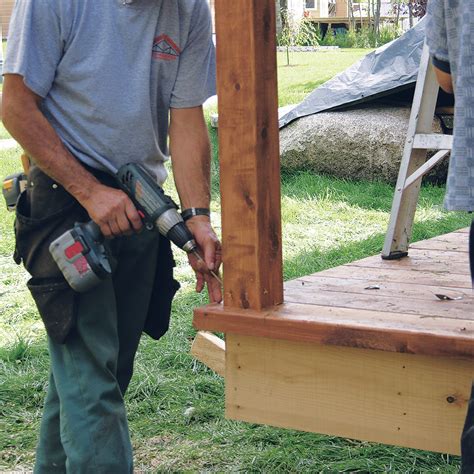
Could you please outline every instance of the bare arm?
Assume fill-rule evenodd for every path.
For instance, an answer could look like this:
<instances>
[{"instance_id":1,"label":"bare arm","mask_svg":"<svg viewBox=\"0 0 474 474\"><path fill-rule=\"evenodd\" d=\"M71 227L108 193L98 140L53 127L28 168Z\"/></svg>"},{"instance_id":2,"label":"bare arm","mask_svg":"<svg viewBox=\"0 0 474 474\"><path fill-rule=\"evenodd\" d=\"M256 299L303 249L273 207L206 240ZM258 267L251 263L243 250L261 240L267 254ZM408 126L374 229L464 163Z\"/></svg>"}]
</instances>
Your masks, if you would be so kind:
<instances>
[{"instance_id":1,"label":"bare arm","mask_svg":"<svg viewBox=\"0 0 474 474\"><path fill-rule=\"evenodd\" d=\"M141 228L141 220L132 202L123 192L103 185L90 173L79 162L65 147L57 134L40 110L40 104L42 99L25 86L22 76L10 74L5 76L3 91L2 110L2 120L7 129L44 172L64 187L88 212L90 216L100 227L102 232L106 237L110 237L128 233Z\"/></svg>"},{"instance_id":2,"label":"bare arm","mask_svg":"<svg viewBox=\"0 0 474 474\"><path fill-rule=\"evenodd\" d=\"M452 79L452 75L443 71L440 69L436 67L434 67L437 79L440 86L444 91L450 94L453 94L454 92L453 84Z\"/></svg>"},{"instance_id":3,"label":"bare arm","mask_svg":"<svg viewBox=\"0 0 474 474\"><path fill-rule=\"evenodd\" d=\"M203 114L202 107L182 109L171 109L170 134L170 148L174 177L182 208L199 207L209 208L210 202L210 146L206 123ZM186 221L203 253L207 268L205 268L191 257L190 262L197 275L197 290L201 291L206 281L211 301L219 303L222 299L220 284L210 274L208 270L213 270L217 271L221 263L221 246L211 226L209 217L204 216L196 216Z\"/></svg>"}]
</instances>

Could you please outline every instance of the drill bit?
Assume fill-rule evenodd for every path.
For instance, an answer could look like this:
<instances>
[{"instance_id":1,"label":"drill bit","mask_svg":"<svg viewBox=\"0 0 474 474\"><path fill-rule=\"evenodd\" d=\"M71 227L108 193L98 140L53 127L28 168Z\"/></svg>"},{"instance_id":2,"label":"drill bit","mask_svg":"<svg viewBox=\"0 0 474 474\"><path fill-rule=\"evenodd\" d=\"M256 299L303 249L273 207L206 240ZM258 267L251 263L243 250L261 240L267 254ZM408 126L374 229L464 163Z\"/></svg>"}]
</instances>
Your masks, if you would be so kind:
<instances>
[{"instance_id":1,"label":"drill bit","mask_svg":"<svg viewBox=\"0 0 474 474\"><path fill-rule=\"evenodd\" d=\"M221 286L223 286L223 282L219 275L213 271L209 269L209 273L219 282ZM206 265L204 260L197 250L193 250L192 252L193 254L198 260L199 261Z\"/></svg>"}]
</instances>

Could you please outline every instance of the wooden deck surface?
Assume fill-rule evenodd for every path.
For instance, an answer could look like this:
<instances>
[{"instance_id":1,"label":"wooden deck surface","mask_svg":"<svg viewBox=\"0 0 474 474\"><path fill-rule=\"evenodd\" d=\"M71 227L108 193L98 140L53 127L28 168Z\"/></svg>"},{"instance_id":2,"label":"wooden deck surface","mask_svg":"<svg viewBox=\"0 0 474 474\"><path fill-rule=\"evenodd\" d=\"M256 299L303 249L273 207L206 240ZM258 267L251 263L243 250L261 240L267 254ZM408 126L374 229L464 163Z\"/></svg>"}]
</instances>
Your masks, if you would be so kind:
<instances>
[{"instance_id":1,"label":"wooden deck surface","mask_svg":"<svg viewBox=\"0 0 474 474\"><path fill-rule=\"evenodd\" d=\"M312 342L321 344L417 354L474 358L474 298L469 271L468 240L468 230L465 229L411 245L408 257L397 261L385 261L378 255L285 283L285 303L263 311L228 308L218 305L210 305L195 311L194 325L197 329L279 339ZM441 301L435 294L445 295L453 299Z\"/></svg>"}]
</instances>

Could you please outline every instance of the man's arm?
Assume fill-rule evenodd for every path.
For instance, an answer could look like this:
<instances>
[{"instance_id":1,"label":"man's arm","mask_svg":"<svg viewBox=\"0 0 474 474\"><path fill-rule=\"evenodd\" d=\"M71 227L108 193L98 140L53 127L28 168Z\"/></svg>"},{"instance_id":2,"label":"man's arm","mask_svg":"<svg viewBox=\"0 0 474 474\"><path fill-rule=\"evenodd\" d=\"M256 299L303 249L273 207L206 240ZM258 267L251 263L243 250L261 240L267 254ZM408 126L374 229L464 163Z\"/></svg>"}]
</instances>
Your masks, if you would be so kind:
<instances>
[{"instance_id":1,"label":"man's arm","mask_svg":"<svg viewBox=\"0 0 474 474\"><path fill-rule=\"evenodd\" d=\"M438 59L434 56L432 59L437 80L440 86L446 93L453 94L454 90L451 72L449 63Z\"/></svg>"},{"instance_id":2,"label":"man's arm","mask_svg":"<svg viewBox=\"0 0 474 474\"><path fill-rule=\"evenodd\" d=\"M121 191L103 185L90 173L79 162L65 147L57 134L42 113L39 106L42 99L25 86L22 75L7 74L4 79L2 107L2 120L7 129L44 172L64 187L88 212L91 218L99 225L104 236L111 237L138 231L142 225L141 220L135 207L126 194Z\"/></svg>"},{"instance_id":3,"label":"man's arm","mask_svg":"<svg viewBox=\"0 0 474 474\"><path fill-rule=\"evenodd\" d=\"M441 88L448 93L453 93L454 90L451 75L448 42L448 34L446 28L446 14L445 10L447 6L445 0L432 0L427 4L426 23L426 42L429 49L437 78Z\"/></svg>"},{"instance_id":4,"label":"man's arm","mask_svg":"<svg viewBox=\"0 0 474 474\"><path fill-rule=\"evenodd\" d=\"M171 109L170 132L170 148L174 177L183 210L193 207L209 208L210 202L210 146L207 128L203 114L202 107L192 107L194 108ZM210 274L208 270L218 271L221 261L221 245L211 226L210 219L206 216L195 216L188 220L187 224L202 251L207 268L198 262L194 257L190 257L190 262L197 275L197 291L201 291L206 281L208 288L211 302L219 302L223 299L219 282Z\"/></svg>"}]
</instances>

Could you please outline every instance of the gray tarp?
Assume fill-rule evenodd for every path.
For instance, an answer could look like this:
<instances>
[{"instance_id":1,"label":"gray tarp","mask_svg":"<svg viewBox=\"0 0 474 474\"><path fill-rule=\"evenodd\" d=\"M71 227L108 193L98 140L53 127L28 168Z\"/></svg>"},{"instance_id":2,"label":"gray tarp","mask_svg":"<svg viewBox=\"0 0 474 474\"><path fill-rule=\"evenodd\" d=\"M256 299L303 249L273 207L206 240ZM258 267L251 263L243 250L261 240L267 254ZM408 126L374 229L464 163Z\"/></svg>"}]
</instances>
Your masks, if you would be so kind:
<instances>
[{"instance_id":1,"label":"gray tarp","mask_svg":"<svg viewBox=\"0 0 474 474\"><path fill-rule=\"evenodd\" d=\"M358 62L322 85L313 91L305 100L282 117L279 122L280 129L299 118L320 112L367 102L414 85L416 81L425 37L425 23L423 19L413 28L396 40L370 53Z\"/></svg>"}]
</instances>

